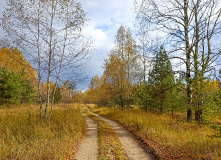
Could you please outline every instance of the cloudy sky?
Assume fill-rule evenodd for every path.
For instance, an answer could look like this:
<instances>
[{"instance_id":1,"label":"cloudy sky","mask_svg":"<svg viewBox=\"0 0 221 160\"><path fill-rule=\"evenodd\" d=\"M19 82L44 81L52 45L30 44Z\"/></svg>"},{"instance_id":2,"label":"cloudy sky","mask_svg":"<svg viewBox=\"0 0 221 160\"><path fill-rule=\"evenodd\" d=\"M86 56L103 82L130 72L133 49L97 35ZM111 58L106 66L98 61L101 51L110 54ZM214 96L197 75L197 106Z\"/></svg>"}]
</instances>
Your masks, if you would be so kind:
<instances>
[{"instance_id":1,"label":"cloudy sky","mask_svg":"<svg viewBox=\"0 0 221 160\"><path fill-rule=\"evenodd\" d=\"M2 12L3 12L6 5L6 1L4 0L0 0L0 18L2 18ZM3 33L3 32L0 27L0 37L2 37Z\"/></svg>"},{"instance_id":2,"label":"cloudy sky","mask_svg":"<svg viewBox=\"0 0 221 160\"><path fill-rule=\"evenodd\" d=\"M94 41L94 48L97 50L92 53L90 68L88 66L89 76L88 74L89 80L79 85L79 88L86 88L92 78L96 75L101 76L103 73L102 64L103 66L104 59L106 59L108 54L112 48L114 44L114 38L116 34L118 28L123 25L129 28L133 28L133 14L131 10L133 8L133 4L134 0L82 0L78 0L87 14L87 18L90 19L87 24L87 28L85 30L85 36L89 37L91 36ZM6 0L0 0L0 17L2 17L2 10L3 12L6 5ZM0 29L0 37L3 33Z\"/></svg>"},{"instance_id":3,"label":"cloudy sky","mask_svg":"<svg viewBox=\"0 0 221 160\"><path fill-rule=\"evenodd\" d=\"M107 58L108 54L113 47L114 43L114 39L118 28L122 25L127 26L125 27L132 28L133 26L133 22L134 16L131 10L133 6L133 1L135 0L120 0L122 1L116 0L80 0L81 3L83 8L87 13L87 16L90 20L85 31L87 36L92 36L92 39L94 39L94 46L96 50L92 55L91 64L90 77L94 77L96 74L100 77L103 73L102 65L103 65L105 59Z\"/></svg>"}]
</instances>

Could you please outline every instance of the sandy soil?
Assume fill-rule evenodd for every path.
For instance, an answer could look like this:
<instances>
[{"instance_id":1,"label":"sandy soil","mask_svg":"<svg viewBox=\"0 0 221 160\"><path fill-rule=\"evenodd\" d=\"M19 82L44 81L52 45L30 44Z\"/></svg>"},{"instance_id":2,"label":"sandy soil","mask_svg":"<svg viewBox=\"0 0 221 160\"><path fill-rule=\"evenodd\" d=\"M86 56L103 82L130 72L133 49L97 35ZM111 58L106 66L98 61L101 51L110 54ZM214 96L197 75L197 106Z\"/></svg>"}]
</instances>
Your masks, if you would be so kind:
<instances>
[{"instance_id":1,"label":"sandy soil","mask_svg":"<svg viewBox=\"0 0 221 160\"><path fill-rule=\"evenodd\" d=\"M100 116L96 114L92 113L109 124L116 132L119 136L120 141L126 151L126 152L128 156L129 160L149 160L153 159L152 156L146 153L143 148L141 148L138 142L129 131L128 131L122 126L115 122L111 120L109 120Z\"/></svg>"},{"instance_id":2,"label":"sandy soil","mask_svg":"<svg viewBox=\"0 0 221 160\"><path fill-rule=\"evenodd\" d=\"M98 150L98 135L97 124L93 122L94 121L86 116L85 117L88 128L87 136L86 137L82 144L81 144L77 153L75 159L80 160L97 160Z\"/></svg>"}]
</instances>

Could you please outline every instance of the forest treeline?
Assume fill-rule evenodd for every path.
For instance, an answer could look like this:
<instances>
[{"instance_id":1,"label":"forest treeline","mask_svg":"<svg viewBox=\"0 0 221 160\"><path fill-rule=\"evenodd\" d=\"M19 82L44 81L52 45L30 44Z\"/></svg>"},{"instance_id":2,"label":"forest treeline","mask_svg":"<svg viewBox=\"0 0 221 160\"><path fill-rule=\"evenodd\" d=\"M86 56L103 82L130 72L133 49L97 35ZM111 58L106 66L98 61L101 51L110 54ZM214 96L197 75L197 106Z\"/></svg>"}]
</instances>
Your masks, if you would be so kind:
<instances>
[{"instance_id":1,"label":"forest treeline","mask_svg":"<svg viewBox=\"0 0 221 160\"><path fill-rule=\"evenodd\" d=\"M91 80L88 91L84 95L84 99L86 103L94 103L103 106L118 106L123 110L128 107L137 106L146 111L153 111L159 113L173 113L178 111L185 112L187 108L188 100L186 93L187 85L185 77L181 74L173 69L171 62L168 55L163 46L159 47L154 53L151 61L146 69L148 71L146 75L142 60L139 54L136 43L129 30L121 25L117 32L115 46L104 63L104 74L100 77L96 76ZM195 112L195 120L200 121L207 115L216 115L220 112L221 106L220 107L221 95L221 83L218 77L208 75L208 76L203 77L203 80L195 79L192 80L191 107Z\"/></svg>"},{"instance_id":2,"label":"forest treeline","mask_svg":"<svg viewBox=\"0 0 221 160\"><path fill-rule=\"evenodd\" d=\"M8 49L4 46L0 51L0 105L3 106L18 105L25 103L32 104L38 104L37 93L37 75L31 64L24 58L21 52L17 49ZM70 81L66 81L56 88L55 97L55 103L73 103L74 99L78 93L73 91L73 87ZM41 82L42 92L42 102L45 103L47 98L46 95L47 85L46 81ZM55 84L54 82L50 82L50 96L52 96Z\"/></svg>"}]
</instances>

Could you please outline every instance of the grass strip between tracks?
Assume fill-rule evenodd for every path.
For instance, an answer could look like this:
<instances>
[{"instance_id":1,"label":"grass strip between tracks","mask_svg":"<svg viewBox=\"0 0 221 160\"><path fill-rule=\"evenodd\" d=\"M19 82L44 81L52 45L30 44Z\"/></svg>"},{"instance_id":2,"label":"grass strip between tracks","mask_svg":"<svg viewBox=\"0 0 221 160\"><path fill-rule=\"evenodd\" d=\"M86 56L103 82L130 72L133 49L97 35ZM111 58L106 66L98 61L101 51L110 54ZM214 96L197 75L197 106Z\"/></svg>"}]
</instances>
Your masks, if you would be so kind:
<instances>
[{"instance_id":1,"label":"grass strip between tracks","mask_svg":"<svg viewBox=\"0 0 221 160\"><path fill-rule=\"evenodd\" d=\"M94 120L98 125L98 138L99 152L98 159L100 160L109 159L124 160L128 159L125 151L120 142L119 138L117 134L114 130L110 125L94 115L90 114L91 113L86 112L86 115L90 118Z\"/></svg>"}]
</instances>

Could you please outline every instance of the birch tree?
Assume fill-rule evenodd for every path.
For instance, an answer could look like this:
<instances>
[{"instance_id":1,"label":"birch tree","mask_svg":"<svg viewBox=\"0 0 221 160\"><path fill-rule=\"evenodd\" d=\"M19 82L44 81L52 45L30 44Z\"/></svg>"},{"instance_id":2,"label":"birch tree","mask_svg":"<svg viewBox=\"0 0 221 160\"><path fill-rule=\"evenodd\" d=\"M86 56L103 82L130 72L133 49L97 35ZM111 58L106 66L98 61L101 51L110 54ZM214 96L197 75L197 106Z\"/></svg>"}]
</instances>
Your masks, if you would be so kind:
<instances>
[{"instance_id":1,"label":"birch tree","mask_svg":"<svg viewBox=\"0 0 221 160\"><path fill-rule=\"evenodd\" d=\"M185 71L180 71L185 77L186 86L187 108L187 120L192 120L192 110L193 106L192 102L193 92L192 90L193 76L198 77L199 71L204 74L212 68L213 63L216 59L219 54L218 49L214 47L212 52L211 45L212 39L216 38L216 35L220 33L220 2L217 0L167 0L163 1L159 0L142 0L140 1L136 1L138 6L137 9L137 14L141 14L141 20L143 24L148 23L154 26L152 31L158 31L158 35L161 34L161 37L166 39L170 45L170 58L175 59L185 65ZM210 53L213 53L212 57Z\"/></svg>"},{"instance_id":2,"label":"birch tree","mask_svg":"<svg viewBox=\"0 0 221 160\"><path fill-rule=\"evenodd\" d=\"M130 104L132 100L132 84L136 83L138 77L138 80L140 75L139 72L140 68L139 66L137 53L136 48L136 43L131 34L129 30L122 26L118 29L115 44L115 48L113 49L112 54L116 55L118 57L120 65L120 71L118 71L119 77L120 75L119 84L120 84L119 89L120 105L122 110L124 109L125 104L130 105Z\"/></svg>"},{"instance_id":3,"label":"birch tree","mask_svg":"<svg viewBox=\"0 0 221 160\"><path fill-rule=\"evenodd\" d=\"M70 74L71 73L83 65L91 48L91 41L83 42L82 30L87 20L85 13L80 4L73 0L45 0L47 1L38 0L34 1L30 0L23 0L13 1L7 0L7 8L3 15L1 25L8 35L3 42L8 42L8 45L17 47L24 53L26 53L26 57L33 63L38 73L38 86L40 109L40 117L43 116L42 110L43 110L41 99L41 85L40 85L44 77L47 81L47 99L44 114L44 118L46 118L48 114L48 110L50 99L50 81L55 81L55 86L52 99L51 113L53 109L53 104L56 87L58 84L59 80L62 80L61 75L64 75L65 72Z\"/></svg>"}]
</instances>

